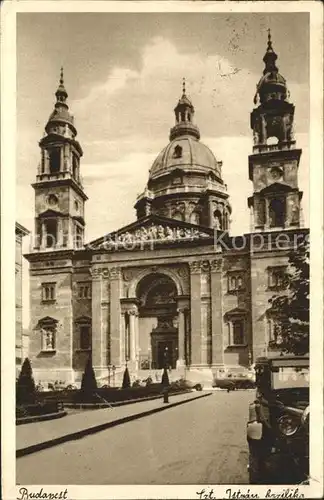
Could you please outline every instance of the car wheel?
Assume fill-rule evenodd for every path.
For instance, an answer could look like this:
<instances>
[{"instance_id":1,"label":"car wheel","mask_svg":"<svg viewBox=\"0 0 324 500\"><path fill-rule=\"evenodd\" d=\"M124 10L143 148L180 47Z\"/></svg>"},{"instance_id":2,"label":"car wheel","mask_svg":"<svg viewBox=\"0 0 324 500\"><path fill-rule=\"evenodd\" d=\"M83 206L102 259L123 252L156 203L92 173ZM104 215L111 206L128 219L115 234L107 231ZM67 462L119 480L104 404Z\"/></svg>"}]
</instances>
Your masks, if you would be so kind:
<instances>
[{"instance_id":1,"label":"car wheel","mask_svg":"<svg viewBox=\"0 0 324 500\"><path fill-rule=\"evenodd\" d=\"M266 484L264 475L263 466L262 454L260 453L261 443L260 441L254 442L256 441L249 441L249 467L248 465L249 472L249 484Z\"/></svg>"}]
</instances>

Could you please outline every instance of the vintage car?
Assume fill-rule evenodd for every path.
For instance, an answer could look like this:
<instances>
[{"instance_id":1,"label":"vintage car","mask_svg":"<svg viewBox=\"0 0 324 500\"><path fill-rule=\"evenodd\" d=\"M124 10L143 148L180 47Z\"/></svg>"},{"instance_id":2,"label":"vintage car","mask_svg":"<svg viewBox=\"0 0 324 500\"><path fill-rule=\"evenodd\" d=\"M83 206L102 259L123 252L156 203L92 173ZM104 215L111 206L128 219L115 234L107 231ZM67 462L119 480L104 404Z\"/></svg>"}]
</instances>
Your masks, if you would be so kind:
<instances>
[{"instance_id":1,"label":"vintage car","mask_svg":"<svg viewBox=\"0 0 324 500\"><path fill-rule=\"evenodd\" d=\"M229 392L238 389L251 389L255 387L255 373L248 369L245 369L241 367L240 370L227 370L222 373L219 373L214 377L213 386L214 387L227 390Z\"/></svg>"},{"instance_id":2,"label":"vintage car","mask_svg":"<svg viewBox=\"0 0 324 500\"><path fill-rule=\"evenodd\" d=\"M249 449L249 478L251 484L296 484L307 480L309 471L309 356L290 356L285 355L271 358L258 358L255 365L256 379L256 399L250 406L247 427L247 438Z\"/></svg>"},{"instance_id":3,"label":"vintage car","mask_svg":"<svg viewBox=\"0 0 324 500\"><path fill-rule=\"evenodd\" d=\"M171 387L175 387L176 388L200 391L204 390L203 389L203 383L187 379L181 378L181 379L174 381L171 383Z\"/></svg>"}]
</instances>

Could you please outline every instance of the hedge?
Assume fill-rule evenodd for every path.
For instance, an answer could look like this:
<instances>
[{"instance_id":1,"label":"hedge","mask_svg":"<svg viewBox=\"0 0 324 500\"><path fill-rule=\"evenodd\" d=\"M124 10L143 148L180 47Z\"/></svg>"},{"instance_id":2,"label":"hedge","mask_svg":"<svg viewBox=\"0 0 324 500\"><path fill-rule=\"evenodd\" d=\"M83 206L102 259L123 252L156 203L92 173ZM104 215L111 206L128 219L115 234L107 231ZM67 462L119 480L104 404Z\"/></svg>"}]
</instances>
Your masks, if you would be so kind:
<instances>
[{"instance_id":1,"label":"hedge","mask_svg":"<svg viewBox=\"0 0 324 500\"><path fill-rule=\"evenodd\" d=\"M32 416L37 416L56 413L63 409L63 405L60 401L56 401L47 401L39 402L31 404L18 405L16 408L16 418L20 418Z\"/></svg>"},{"instance_id":2,"label":"hedge","mask_svg":"<svg viewBox=\"0 0 324 500\"><path fill-rule=\"evenodd\" d=\"M125 389L114 387L116 388L99 388L95 391L97 395L90 396L86 402L82 397L82 394L80 390L57 391L45 392L41 392L37 394L38 401L59 401L63 403L99 402L104 400L108 402L117 402L153 396L156 395L161 394L163 387L160 383L153 383L145 387L132 387ZM170 385L169 389L170 393L183 391L183 388Z\"/></svg>"}]
</instances>

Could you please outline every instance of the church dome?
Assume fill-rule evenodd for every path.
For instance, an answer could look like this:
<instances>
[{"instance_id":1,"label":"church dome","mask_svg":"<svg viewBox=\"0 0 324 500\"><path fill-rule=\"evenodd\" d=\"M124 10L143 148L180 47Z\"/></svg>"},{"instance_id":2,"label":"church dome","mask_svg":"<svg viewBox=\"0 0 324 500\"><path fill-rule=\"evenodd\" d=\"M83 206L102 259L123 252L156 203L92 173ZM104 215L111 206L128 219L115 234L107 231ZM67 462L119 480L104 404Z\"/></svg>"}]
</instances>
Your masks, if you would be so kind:
<instances>
[{"instance_id":1,"label":"church dome","mask_svg":"<svg viewBox=\"0 0 324 500\"><path fill-rule=\"evenodd\" d=\"M231 209L228 199L227 188L222 179L221 174L222 162L217 160L211 150L204 144L200 142L200 132L198 127L194 122L194 106L185 91L185 82L183 82L183 90L182 95L174 109L175 117L175 124L170 131L168 144L157 156L150 169L148 182L144 192L138 196L135 206L138 218L151 214L199 225L217 228L228 232Z\"/></svg>"},{"instance_id":2,"label":"church dome","mask_svg":"<svg viewBox=\"0 0 324 500\"><path fill-rule=\"evenodd\" d=\"M207 175L212 172L217 177L221 180L221 162L217 161L211 150L204 144L200 142L197 138L190 135L182 135L174 139L159 153L152 166L149 173L149 179L153 180L161 176L172 172L177 169L182 169L187 172L199 172Z\"/></svg>"}]
</instances>

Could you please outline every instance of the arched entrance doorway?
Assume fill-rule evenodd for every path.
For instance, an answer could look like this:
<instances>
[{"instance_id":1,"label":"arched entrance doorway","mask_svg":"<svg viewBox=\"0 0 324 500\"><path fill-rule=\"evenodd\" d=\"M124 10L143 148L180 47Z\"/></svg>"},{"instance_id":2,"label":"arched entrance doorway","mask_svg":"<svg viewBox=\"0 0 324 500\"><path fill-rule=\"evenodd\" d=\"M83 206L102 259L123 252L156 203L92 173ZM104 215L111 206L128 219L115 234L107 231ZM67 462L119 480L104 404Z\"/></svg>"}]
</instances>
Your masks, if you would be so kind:
<instances>
[{"instance_id":1,"label":"arched entrance doorway","mask_svg":"<svg viewBox=\"0 0 324 500\"><path fill-rule=\"evenodd\" d=\"M140 364L142 368L147 359L150 368L156 369L160 369L165 366L175 368L178 357L178 324L177 301L177 289L175 283L169 276L159 273L155 273L144 277L137 286L136 295L138 302L139 324Z\"/></svg>"}]
</instances>

